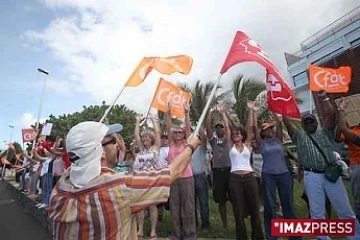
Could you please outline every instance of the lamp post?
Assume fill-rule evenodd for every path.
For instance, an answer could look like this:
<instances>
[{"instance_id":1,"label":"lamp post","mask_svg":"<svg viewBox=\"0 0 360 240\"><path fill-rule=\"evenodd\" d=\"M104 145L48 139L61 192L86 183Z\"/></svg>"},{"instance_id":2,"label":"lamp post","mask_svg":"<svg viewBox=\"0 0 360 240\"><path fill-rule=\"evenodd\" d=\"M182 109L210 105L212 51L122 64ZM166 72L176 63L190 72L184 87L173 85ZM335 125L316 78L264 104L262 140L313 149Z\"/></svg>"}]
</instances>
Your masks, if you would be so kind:
<instances>
[{"instance_id":1,"label":"lamp post","mask_svg":"<svg viewBox=\"0 0 360 240\"><path fill-rule=\"evenodd\" d=\"M10 138L9 139L9 143L11 143L13 135L14 130L14 126L13 125L9 125L9 128L11 128Z\"/></svg>"},{"instance_id":2,"label":"lamp post","mask_svg":"<svg viewBox=\"0 0 360 240\"><path fill-rule=\"evenodd\" d=\"M39 72L45 75L44 79L42 92L41 95L39 109L37 119L37 121L35 125L35 129L38 130L39 128L40 120L42 112L43 103L44 101L44 97L46 89L47 78L49 74L50 73L46 71L40 68L39 67L38 72ZM35 148L36 140L36 138L33 142L32 147L33 150ZM32 153L31 156L32 158Z\"/></svg>"}]
</instances>

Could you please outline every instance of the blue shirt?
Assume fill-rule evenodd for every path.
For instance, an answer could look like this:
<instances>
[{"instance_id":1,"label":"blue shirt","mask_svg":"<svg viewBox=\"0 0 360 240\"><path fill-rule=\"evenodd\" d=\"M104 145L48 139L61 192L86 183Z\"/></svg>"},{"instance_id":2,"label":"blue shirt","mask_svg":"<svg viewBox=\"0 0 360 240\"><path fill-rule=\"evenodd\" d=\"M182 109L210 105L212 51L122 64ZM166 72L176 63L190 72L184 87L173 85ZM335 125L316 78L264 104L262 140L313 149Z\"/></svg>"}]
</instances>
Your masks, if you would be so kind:
<instances>
[{"instance_id":1,"label":"blue shirt","mask_svg":"<svg viewBox=\"0 0 360 240\"><path fill-rule=\"evenodd\" d=\"M191 165L193 173L193 175L197 175L200 174L205 173L206 169L207 159L207 151L206 147L202 146L199 146L194 152L192 156Z\"/></svg>"},{"instance_id":2,"label":"blue shirt","mask_svg":"<svg viewBox=\"0 0 360 240\"><path fill-rule=\"evenodd\" d=\"M279 174L283 173L288 172L288 168L285 161L283 144L277 139L275 138L264 138L260 149L261 154L263 158L264 164L263 162L262 172L266 173L275 174Z\"/></svg>"}]
</instances>

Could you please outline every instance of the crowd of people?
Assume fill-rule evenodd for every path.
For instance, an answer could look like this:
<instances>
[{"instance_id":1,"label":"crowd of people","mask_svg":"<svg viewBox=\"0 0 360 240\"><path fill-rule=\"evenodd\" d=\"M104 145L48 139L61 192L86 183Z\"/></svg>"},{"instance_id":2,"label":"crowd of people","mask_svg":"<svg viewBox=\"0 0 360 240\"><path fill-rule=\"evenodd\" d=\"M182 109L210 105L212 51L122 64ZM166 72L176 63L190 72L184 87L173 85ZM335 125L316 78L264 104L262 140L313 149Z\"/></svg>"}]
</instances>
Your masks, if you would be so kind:
<instances>
[{"instance_id":1,"label":"crowd of people","mask_svg":"<svg viewBox=\"0 0 360 240\"><path fill-rule=\"evenodd\" d=\"M321 103L325 111L324 127L320 129L318 121L313 114L304 114L301 119L302 129L295 128L290 119L273 114L273 122L258 124L259 102L249 101L247 105L247 123L238 126L232 121L223 105L217 105L209 111L204 129L200 129L199 134L195 137L190 122L188 103L184 105L185 120L183 125L174 126L169 113L172 106L168 105L166 121L166 131L162 132L156 117L150 117L151 126L141 126L141 116L136 116L134 142L128 151L121 136L122 124L107 125L95 122L82 122L72 128L65 139L57 138L54 143L44 142L38 147L24 154L22 171L17 174L24 194L39 201L38 208L47 209L54 239L144 239L144 222L148 216L151 224L150 239L157 239L157 223L162 220L164 208L169 210L172 224L171 240L196 239L197 229L206 233L211 227L209 204L209 186L212 187L213 198L217 205L223 228L228 228L227 217L227 201L231 202L235 222L237 239L249 239L245 219L250 218L251 234L250 238L256 240L278 238L271 235L271 219L282 217L292 219L297 218L294 206L294 176L303 176L304 188L303 199L307 202L310 217L316 219L331 217L331 206L335 209L339 218L356 219L356 235L347 239L360 239L360 158L359 154L360 134L347 126L345 113L346 101L341 100L337 110L325 94ZM354 204L352 208L341 176L328 177L329 166L342 167L342 175L349 171L334 150L334 142L344 141L349 147L351 185ZM283 146L284 125L297 149L297 158ZM221 117L221 121L215 121L215 114ZM330 239L319 235L318 239ZM264 230L261 223L263 218Z\"/></svg>"}]
</instances>

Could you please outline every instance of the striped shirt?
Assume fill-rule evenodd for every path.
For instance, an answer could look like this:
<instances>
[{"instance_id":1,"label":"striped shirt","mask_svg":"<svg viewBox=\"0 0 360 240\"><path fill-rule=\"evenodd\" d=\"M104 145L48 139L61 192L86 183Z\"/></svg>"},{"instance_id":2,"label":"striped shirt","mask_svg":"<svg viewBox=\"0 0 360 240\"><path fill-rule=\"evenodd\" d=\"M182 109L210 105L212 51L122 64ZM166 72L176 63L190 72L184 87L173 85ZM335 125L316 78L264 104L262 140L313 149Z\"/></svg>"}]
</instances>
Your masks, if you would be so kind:
<instances>
[{"instance_id":1,"label":"striped shirt","mask_svg":"<svg viewBox=\"0 0 360 240\"><path fill-rule=\"evenodd\" d=\"M297 154L299 157L299 161L303 168L306 168L320 171L325 169L326 165L327 165L325 161L320 152L312 142L311 140L304 131L296 131L291 137L292 141L297 147ZM311 134L313 138L318 144L323 151L326 157L328 162L335 162L335 158L333 152L333 145L335 138L336 130L329 130L325 128L321 129L318 129L315 133Z\"/></svg>"},{"instance_id":2,"label":"striped shirt","mask_svg":"<svg viewBox=\"0 0 360 240\"><path fill-rule=\"evenodd\" d=\"M106 168L102 168L102 173L94 179L86 186L80 189L73 186L69 179L69 171L67 171L59 181L51 194L50 206L48 212L53 235L53 239L64 240L88 240L92 239L97 240L125 240L137 238L136 221L133 214L151 205L166 202L169 196L170 190L170 170L167 168L159 169L155 171L135 171L131 174L127 175L121 175L110 169Z\"/></svg>"}]
</instances>

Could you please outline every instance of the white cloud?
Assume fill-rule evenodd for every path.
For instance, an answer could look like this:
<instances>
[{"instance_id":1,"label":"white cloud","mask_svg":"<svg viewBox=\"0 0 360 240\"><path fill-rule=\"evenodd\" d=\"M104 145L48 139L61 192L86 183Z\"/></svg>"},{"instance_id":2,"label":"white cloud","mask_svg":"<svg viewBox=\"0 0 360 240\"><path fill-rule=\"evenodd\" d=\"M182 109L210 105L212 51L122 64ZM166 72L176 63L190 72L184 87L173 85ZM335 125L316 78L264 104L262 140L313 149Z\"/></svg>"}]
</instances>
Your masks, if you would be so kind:
<instances>
[{"instance_id":1,"label":"white cloud","mask_svg":"<svg viewBox=\"0 0 360 240\"><path fill-rule=\"evenodd\" d=\"M104 100L108 102L115 96L142 57L151 55L164 56L180 54L188 54L194 58L193 69L189 76L174 75L166 78L175 81L193 81L199 79L206 81L215 80L225 58L236 31L241 30L245 32L261 45L285 77L287 77L284 51L293 52L298 49L301 41L358 5L358 0L337 0L319 1L307 0L299 1L277 0L255 0L249 1L221 0L176 1L152 0L143 1L130 0L41 0L47 7L68 10L66 15L57 17L42 31L29 31L25 33L27 40L38 46L42 46L51 51L55 58L63 62L65 69L77 79L59 81L66 85L66 92L71 89L80 89L89 93L99 101ZM142 86L132 89L126 89L119 102L124 103L135 110L145 112L153 93L159 74L153 74ZM229 85L232 77L237 73L242 72L262 78L264 70L254 64L242 64L229 71L222 80L223 85Z\"/></svg>"},{"instance_id":2,"label":"white cloud","mask_svg":"<svg viewBox=\"0 0 360 240\"><path fill-rule=\"evenodd\" d=\"M37 119L37 117L35 117L33 113L23 113L18 121L16 121L15 125L22 128L30 128L31 126L32 125L36 123ZM45 122L46 118L40 118L40 122L42 123Z\"/></svg>"}]
</instances>

